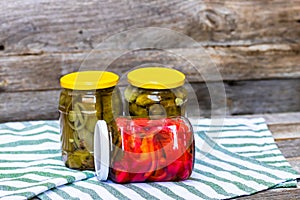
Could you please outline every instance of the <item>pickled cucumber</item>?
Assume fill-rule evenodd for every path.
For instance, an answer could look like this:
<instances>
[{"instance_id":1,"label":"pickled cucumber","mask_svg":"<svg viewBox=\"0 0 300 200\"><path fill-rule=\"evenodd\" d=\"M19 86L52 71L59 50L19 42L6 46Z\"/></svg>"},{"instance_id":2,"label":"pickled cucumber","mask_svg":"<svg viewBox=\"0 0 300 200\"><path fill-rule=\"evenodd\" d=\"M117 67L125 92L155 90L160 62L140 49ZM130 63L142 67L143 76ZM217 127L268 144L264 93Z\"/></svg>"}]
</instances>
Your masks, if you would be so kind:
<instances>
[{"instance_id":1,"label":"pickled cucumber","mask_svg":"<svg viewBox=\"0 0 300 200\"><path fill-rule=\"evenodd\" d=\"M184 87L180 87L173 89L163 89L159 90L138 88L131 85L126 88L124 93L125 97L125 101L127 108L127 113L131 116L145 117L150 116L185 116L185 107L186 105L188 92Z\"/></svg>"},{"instance_id":2,"label":"pickled cucumber","mask_svg":"<svg viewBox=\"0 0 300 200\"><path fill-rule=\"evenodd\" d=\"M139 94L138 89L136 88L131 87L127 87L124 92L125 99L129 102L131 103L135 101Z\"/></svg>"},{"instance_id":3,"label":"pickled cucumber","mask_svg":"<svg viewBox=\"0 0 300 200\"><path fill-rule=\"evenodd\" d=\"M130 115L135 116L143 117L147 117L148 116L148 112L147 109L137 105L138 104L132 103L130 104L129 105Z\"/></svg>"},{"instance_id":4,"label":"pickled cucumber","mask_svg":"<svg viewBox=\"0 0 300 200\"><path fill-rule=\"evenodd\" d=\"M105 120L110 125L114 125L114 116L121 115L123 111L119 88L108 88L94 91L76 91L65 89L61 92L59 103L59 109L61 113L60 118L61 133L62 151L62 155L66 165L70 168L85 170L87 169L94 170L93 149L94 128L97 120ZM115 125L110 131L116 130Z\"/></svg>"},{"instance_id":5,"label":"pickled cucumber","mask_svg":"<svg viewBox=\"0 0 300 200\"><path fill-rule=\"evenodd\" d=\"M135 103L140 106L144 106L151 105L155 103L155 101L148 97L150 96L147 94L141 94L136 98L136 102Z\"/></svg>"}]
</instances>

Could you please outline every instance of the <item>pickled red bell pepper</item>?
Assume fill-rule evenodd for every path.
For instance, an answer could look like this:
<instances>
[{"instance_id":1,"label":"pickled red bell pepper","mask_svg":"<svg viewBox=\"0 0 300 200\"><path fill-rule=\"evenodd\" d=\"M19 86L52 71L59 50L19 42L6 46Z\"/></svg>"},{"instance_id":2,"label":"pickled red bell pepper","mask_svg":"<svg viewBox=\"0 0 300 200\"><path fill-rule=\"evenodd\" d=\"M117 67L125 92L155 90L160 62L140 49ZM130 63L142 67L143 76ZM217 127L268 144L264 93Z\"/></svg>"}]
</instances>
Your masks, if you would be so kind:
<instances>
[{"instance_id":1,"label":"pickled red bell pepper","mask_svg":"<svg viewBox=\"0 0 300 200\"><path fill-rule=\"evenodd\" d=\"M134 182L161 181L175 181L184 180L188 178L192 172L194 160L194 140L192 131L190 126L183 118L169 118L152 120L146 119L137 119L117 118L116 122L118 127L122 142L121 146L122 150L116 150L119 146L115 146L115 157L111 158L111 165L110 176L112 180L119 183Z\"/></svg>"}]
</instances>

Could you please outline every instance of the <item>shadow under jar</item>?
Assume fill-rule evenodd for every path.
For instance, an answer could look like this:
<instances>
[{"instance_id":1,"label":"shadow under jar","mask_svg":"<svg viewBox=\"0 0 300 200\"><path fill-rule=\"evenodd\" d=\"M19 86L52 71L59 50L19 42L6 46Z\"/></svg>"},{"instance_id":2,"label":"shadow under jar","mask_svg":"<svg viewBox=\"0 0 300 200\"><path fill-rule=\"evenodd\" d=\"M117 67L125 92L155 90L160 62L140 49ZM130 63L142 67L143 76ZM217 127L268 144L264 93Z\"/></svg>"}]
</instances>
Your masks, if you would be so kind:
<instances>
[{"instance_id":1,"label":"shadow under jar","mask_svg":"<svg viewBox=\"0 0 300 200\"><path fill-rule=\"evenodd\" d=\"M60 80L61 87L63 88L60 95L59 107L60 115L61 149L62 147L62 158L66 166L73 169L86 170L94 170L94 130L97 120L105 120L111 132L113 133L117 130L114 116L120 116L123 108L119 89L116 85L119 79L119 76L110 72L96 71L83 71L65 75Z\"/></svg>"},{"instance_id":2,"label":"shadow under jar","mask_svg":"<svg viewBox=\"0 0 300 200\"><path fill-rule=\"evenodd\" d=\"M188 92L184 86L185 78L184 74L176 70L167 68L157 67L147 67L134 70L128 73L127 78L130 85L126 88L124 92L126 109L125 110L126 114L135 117L161 117L184 116L186 115L186 103L188 99Z\"/></svg>"}]
</instances>

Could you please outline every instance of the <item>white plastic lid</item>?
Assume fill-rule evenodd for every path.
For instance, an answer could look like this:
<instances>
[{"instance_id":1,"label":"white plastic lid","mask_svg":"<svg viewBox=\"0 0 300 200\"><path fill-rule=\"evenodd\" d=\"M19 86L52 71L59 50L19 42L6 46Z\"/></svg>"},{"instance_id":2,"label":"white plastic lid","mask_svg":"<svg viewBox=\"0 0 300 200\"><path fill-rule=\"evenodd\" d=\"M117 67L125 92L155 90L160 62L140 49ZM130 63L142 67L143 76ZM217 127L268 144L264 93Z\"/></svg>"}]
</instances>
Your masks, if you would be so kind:
<instances>
[{"instance_id":1,"label":"white plastic lid","mask_svg":"<svg viewBox=\"0 0 300 200\"><path fill-rule=\"evenodd\" d=\"M109 169L109 136L106 122L103 120L98 120L95 127L94 134L94 160L96 175L98 180L101 181L106 181L108 177Z\"/></svg>"}]
</instances>

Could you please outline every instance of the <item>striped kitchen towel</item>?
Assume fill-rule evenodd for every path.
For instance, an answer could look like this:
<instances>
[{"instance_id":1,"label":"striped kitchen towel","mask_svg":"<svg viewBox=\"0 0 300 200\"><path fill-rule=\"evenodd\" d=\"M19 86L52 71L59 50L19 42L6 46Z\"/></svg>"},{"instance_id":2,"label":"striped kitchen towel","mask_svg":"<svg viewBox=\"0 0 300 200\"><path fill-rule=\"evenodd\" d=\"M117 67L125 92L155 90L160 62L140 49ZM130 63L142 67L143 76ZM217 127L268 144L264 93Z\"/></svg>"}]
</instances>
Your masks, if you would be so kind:
<instances>
[{"instance_id":1,"label":"striped kitchen towel","mask_svg":"<svg viewBox=\"0 0 300 200\"><path fill-rule=\"evenodd\" d=\"M30 198L36 195L41 199L144 199L223 199L252 194L267 189L277 187L297 187L296 180L299 176L290 166L275 144L271 134L262 118L253 119L225 119L222 127L212 120L206 119L191 120L194 128L196 144L196 155L194 171L188 180L179 182L142 183L126 184L116 184L110 181L106 182L98 182L90 171L80 172L65 168L60 158L59 132L58 121L47 121L16 123L8 123L0 125L0 198L7 199L19 199Z\"/></svg>"},{"instance_id":2,"label":"striped kitchen towel","mask_svg":"<svg viewBox=\"0 0 300 200\"><path fill-rule=\"evenodd\" d=\"M94 177L94 173L90 171L84 171L82 172L69 169L65 167L61 160L61 155L59 139L59 125L57 121L39 121L35 122L20 122L0 124L0 198L13 200L18 199L31 198L54 187L62 185L76 181Z\"/></svg>"}]
</instances>

